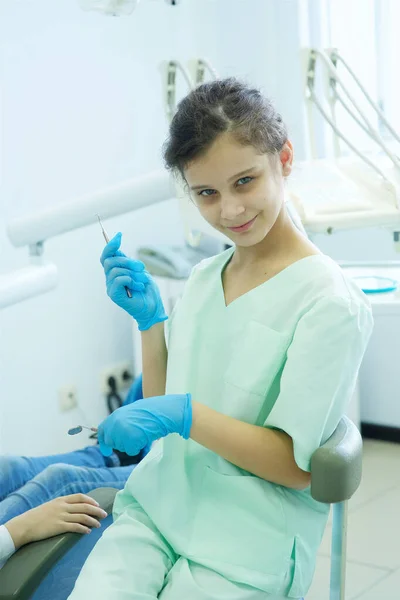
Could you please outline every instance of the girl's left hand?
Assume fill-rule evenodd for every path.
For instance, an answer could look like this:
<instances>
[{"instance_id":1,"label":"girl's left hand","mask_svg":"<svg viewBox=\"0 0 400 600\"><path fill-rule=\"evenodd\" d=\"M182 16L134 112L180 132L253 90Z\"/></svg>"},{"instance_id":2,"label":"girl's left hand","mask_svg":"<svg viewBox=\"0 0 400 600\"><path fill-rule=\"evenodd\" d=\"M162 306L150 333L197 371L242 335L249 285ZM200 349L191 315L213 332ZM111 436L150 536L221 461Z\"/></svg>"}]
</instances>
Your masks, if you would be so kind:
<instances>
[{"instance_id":1,"label":"girl's left hand","mask_svg":"<svg viewBox=\"0 0 400 600\"><path fill-rule=\"evenodd\" d=\"M99 425L98 432L98 438L100 449L104 456L110 456L113 448L132 456L136 456L141 450L155 441L172 433L177 433L187 440L190 436L190 432L192 424L192 403L190 394L173 394L161 396L151 397L139 400L132 404L126 405L116 410Z\"/></svg>"}]
</instances>

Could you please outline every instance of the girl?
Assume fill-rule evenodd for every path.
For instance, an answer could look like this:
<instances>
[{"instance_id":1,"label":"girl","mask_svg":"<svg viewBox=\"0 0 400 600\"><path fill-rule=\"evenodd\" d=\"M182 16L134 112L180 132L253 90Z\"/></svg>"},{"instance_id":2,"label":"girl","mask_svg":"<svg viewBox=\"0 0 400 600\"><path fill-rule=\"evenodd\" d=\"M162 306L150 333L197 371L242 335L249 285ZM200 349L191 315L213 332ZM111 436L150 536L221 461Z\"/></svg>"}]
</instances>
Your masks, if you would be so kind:
<instances>
[{"instance_id":1,"label":"girl","mask_svg":"<svg viewBox=\"0 0 400 600\"><path fill-rule=\"evenodd\" d=\"M294 225L285 208L284 183L292 168L293 148L281 117L263 95L232 78L201 85L180 102L164 152L167 167L182 176L202 217L233 241L233 248L200 263L193 271L180 301L168 322L168 351L164 339L164 322L167 318L157 287L140 262L125 257L120 250L121 234L108 243L102 255L109 297L135 318L142 333L144 399L116 411L100 425L99 438L104 454L110 454L113 447L133 455L147 444L163 437L133 473L115 502L114 521L89 558L71 596L72 600L151 600L266 600L304 597L310 585L317 553L330 507L315 502L310 495L310 460L314 451L331 436L344 413L355 386L358 371L372 328L371 310L364 295L330 258L322 254ZM125 285L132 290L132 299L127 298Z\"/></svg>"}]
</instances>

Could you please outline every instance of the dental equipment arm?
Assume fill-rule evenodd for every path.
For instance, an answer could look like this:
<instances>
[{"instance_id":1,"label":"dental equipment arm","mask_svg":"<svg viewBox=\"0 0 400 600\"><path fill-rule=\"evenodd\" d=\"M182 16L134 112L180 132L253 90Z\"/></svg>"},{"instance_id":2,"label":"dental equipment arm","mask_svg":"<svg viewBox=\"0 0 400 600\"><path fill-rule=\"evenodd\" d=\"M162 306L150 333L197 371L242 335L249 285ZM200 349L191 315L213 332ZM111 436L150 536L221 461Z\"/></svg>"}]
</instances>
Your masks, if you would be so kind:
<instances>
[{"instance_id":1,"label":"dental equipment arm","mask_svg":"<svg viewBox=\"0 0 400 600\"><path fill-rule=\"evenodd\" d=\"M377 105L371 98L347 63L336 50L325 51L312 48L305 51L306 77L306 94L311 146L315 148L313 133L313 118L311 110L314 105L334 132L335 159L315 159L315 149L313 160L301 162L288 183L288 193L301 217L305 229L310 233L331 233L336 230L344 230L378 226L382 226L394 232L394 238L397 242L400 229L400 159L370 120L348 89L336 67L338 63L343 64L363 95L374 110L381 122L392 135L395 142L400 142L400 137L389 123ZM378 153L363 152L337 124L335 109L339 102L357 125L378 147ZM315 86L317 63L323 67L326 81L325 91L329 108L325 108L324 103L317 95ZM353 156L340 156L339 138L352 150Z\"/></svg>"},{"instance_id":2,"label":"dental equipment arm","mask_svg":"<svg viewBox=\"0 0 400 600\"><path fill-rule=\"evenodd\" d=\"M7 228L8 237L15 247L30 246L67 232L75 230L97 222L97 213L102 215L103 220L112 217L120 215L170 199L175 197L174 185L170 175L166 170L159 170L94 193L87 194L76 199L28 216L18 218L12 221Z\"/></svg>"},{"instance_id":3,"label":"dental equipment arm","mask_svg":"<svg viewBox=\"0 0 400 600\"><path fill-rule=\"evenodd\" d=\"M107 218L127 213L137 209L168 200L175 197L174 184L169 174L164 170L159 170L94 193L88 194L76 199L31 215L18 218L10 222L7 228L8 237L15 247L28 246L34 265L12 273L0 276L0 309L51 290L57 286L57 269L55 265L42 263L43 242L50 238L91 224L96 222L96 213L101 213L103 217Z\"/></svg>"},{"instance_id":4,"label":"dental equipment arm","mask_svg":"<svg viewBox=\"0 0 400 600\"><path fill-rule=\"evenodd\" d=\"M385 124L395 137L396 141L400 141L400 138L390 125L379 108L372 100L352 70L336 50L331 52L330 57L324 51L313 48L310 54L309 68L307 82L307 89L309 96L336 134L363 160L372 168L385 179L387 178L366 156L355 147L347 137L341 132L332 119L330 119L319 101L314 88L316 59L320 59L323 64L328 70L330 79L330 88L332 95L331 104L338 100L364 131L374 142L378 144L383 151L393 163L397 170L400 170L400 161L398 157L392 153L378 131L371 123L347 88L342 79L339 75L336 66L338 61L342 62L353 79L380 118L383 117ZM353 106L358 112L360 116L364 121L365 125L362 124L340 95L338 91L338 86L342 86L341 87Z\"/></svg>"},{"instance_id":5,"label":"dental equipment arm","mask_svg":"<svg viewBox=\"0 0 400 600\"><path fill-rule=\"evenodd\" d=\"M0 310L29 298L37 296L47 292L53 289L57 286L58 280L57 267L52 264L44 264L42 265L32 265L7 274L0 275Z\"/></svg>"}]
</instances>

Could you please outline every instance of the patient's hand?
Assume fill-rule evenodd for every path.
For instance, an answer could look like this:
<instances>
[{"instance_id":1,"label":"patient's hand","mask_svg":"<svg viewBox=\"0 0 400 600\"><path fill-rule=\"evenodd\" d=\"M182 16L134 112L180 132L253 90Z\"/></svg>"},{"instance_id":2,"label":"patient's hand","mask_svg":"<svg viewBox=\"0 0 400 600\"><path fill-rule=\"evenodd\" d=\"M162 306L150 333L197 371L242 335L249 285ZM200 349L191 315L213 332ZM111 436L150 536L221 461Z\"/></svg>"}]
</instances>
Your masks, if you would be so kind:
<instances>
[{"instance_id":1,"label":"patient's hand","mask_svg":"<svg viewBox=\"0 0 400 600\"><path fill-rule=\"evenodd\" d=\"M96 501L90 497L83 494L76 494L57 498L14 518L5 524L17 548L27 543L43 539L67 532L83 533L88 534L92 527L100 527L99 519L105 518L108 514L99 507Z\"/></svg>"}]
</instances>

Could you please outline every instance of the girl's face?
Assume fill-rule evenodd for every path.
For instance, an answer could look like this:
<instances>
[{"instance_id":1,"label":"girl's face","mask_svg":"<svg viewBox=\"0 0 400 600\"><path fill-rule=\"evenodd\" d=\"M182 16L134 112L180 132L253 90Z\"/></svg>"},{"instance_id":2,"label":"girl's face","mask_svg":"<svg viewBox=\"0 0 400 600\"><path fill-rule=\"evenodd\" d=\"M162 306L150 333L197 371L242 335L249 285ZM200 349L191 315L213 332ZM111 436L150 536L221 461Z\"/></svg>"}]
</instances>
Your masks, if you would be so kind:
<instances>
[{"instance_id":1,"label":"girl's face","mask_svg":"<svg viewBox=\"0 0 400 600\"><path fill-rule=\"evenodd\" d=\"M192 199L207 222L232 240L236 246L250 247L261 242L273 227L282 209L284 201L284 177L290 174L293 157L293 148L288 140L279 155L259 154L252 145L243 146L229 132L220 135L204 155L192 161L183 172L190 189Z\"/></svg>"}]
</instances>

